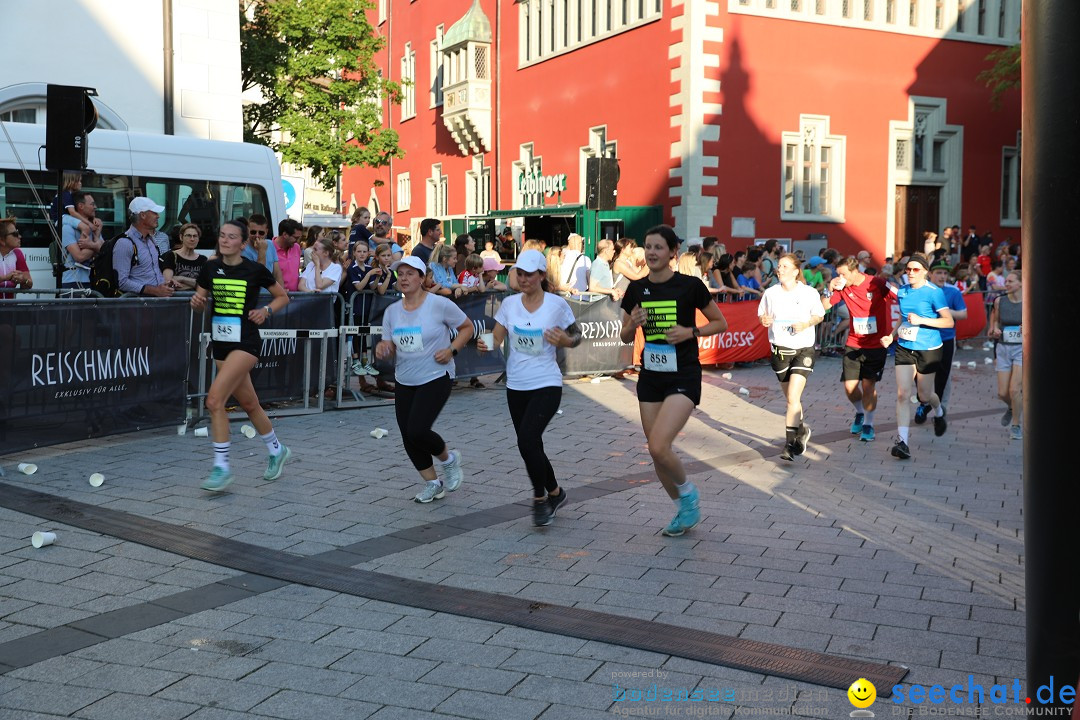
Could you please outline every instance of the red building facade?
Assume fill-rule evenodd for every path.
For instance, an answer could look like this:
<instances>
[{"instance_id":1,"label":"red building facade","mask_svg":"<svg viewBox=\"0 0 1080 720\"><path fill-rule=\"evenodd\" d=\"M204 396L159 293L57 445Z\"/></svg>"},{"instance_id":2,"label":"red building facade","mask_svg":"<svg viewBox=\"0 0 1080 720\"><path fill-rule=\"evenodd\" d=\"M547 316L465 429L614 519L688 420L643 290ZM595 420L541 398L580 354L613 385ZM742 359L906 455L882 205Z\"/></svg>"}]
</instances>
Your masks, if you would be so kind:
<instances>
[{"instance_id":1,"label":"red building facade","mask_svg":"<svg viewBox=\"0 0 1080 720\"><path fill-rule=\"evenodd\" d=\"M1019 241L1020 95L1006 96L1001 110L992 109L989 90L976 79L990 50L1019 42L1020 0L441 0L381 0L371 19L388 41L382 64L389 78L406 81L406 102L384 109L384 122L398 131L406 156L381 169L345 168L342 189L351 203L391 212L396 225L410 227L424 217L483 216L495 211L578 205L586 200L586 164L590 156L619 159L618 206L655 206L683 237L714 235L736 247L766 238L789 239L813 250L826 244L847 253L867 248L879 259L922 244L921 232L955 224ZM534 176L552 192L534 192L521 178Z\"/></svg>"}]
</instances>

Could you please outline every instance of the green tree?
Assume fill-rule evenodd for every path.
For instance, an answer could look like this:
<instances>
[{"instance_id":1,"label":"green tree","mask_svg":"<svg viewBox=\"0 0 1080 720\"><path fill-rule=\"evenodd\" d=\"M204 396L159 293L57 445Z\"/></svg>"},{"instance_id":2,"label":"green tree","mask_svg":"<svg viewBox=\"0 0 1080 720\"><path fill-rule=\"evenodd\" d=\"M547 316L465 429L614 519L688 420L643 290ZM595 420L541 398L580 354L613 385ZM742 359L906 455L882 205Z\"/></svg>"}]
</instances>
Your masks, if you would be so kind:
<instances>
[{"instance_id":1,"label":"green tree","mask_svg":"<svg viewBox=\"0 0 1080 720\"><path fill-rule=\"evenodd\" d=\"M991 102L995 109L1000 109L1002 97L1007 91L1020 86L1021 80L1021 45L1017 45L1000 48L991 52L986 57L986 61L993 63L990 68L981 72L976 79L985 83L992 91Z\"/></svg>"},{"instance_id":2,"label":"green tree","mask_svg":"<svg viewBox=\"0 0 1080 720\"><path fill-rule=\"evenodd\" d=\"M240 0L242 84L245 91L258 87L264 101L244 106L245 140L270 146L291 164L310 168L314 178L328 188L333 186L342 166L381 166L402 155L396 132L382 126L382 101L400 102L400 85L383 78L374 57L386 44L369 23L364 11L372 6L371 0Z\"/></svg>"}]
</instances>

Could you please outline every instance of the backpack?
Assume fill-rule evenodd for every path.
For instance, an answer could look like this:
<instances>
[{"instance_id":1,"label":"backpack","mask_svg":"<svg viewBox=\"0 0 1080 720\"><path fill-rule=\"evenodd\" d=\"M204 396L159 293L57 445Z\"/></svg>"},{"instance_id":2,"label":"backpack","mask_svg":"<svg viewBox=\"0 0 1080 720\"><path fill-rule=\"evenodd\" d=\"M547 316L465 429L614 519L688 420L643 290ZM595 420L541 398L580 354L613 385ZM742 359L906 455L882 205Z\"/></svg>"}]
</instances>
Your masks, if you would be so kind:
<instances>
[{"instance_id":1,"label":"backpack","mask_svg":"<svg viewBox=\"0 0 1080 720\"><path fill-rule=\"evenodd\" d=\"M761 285L763 289L771 286L777 278L776 271L776 262L767 256L762 263L762 274ZM766 271L766 263L768 263L768 268Z\"/></svg>"},{"instance_id":2,"label":"backpack","mask_svg":"<svg viewBox=\"0 0 1080 720\"><path fill-rule=\"evenodd\" d=\"M113 265L113 253L116 243L122 239L127 239L132 243L133 249L130 267L134 268L138 263L138 248L136 243L124 233L105 242L94 260L90 277L90 288L107 298L118 297L122 294L118 285L118 275Z\"/></svg>"},{"instance_id":3,"label":"backpack","mask_svg":"<svg viewBox=\"0 0 1080 720\"><path fill-rule=\"evenodd\" d=\"M52 273L56 283L57 288L61 286L63 274L66 269L64 258L64 251L59 240L54 239L50 242L49 249L49 258L52 269Z\"/></svg>"}]
</instances>

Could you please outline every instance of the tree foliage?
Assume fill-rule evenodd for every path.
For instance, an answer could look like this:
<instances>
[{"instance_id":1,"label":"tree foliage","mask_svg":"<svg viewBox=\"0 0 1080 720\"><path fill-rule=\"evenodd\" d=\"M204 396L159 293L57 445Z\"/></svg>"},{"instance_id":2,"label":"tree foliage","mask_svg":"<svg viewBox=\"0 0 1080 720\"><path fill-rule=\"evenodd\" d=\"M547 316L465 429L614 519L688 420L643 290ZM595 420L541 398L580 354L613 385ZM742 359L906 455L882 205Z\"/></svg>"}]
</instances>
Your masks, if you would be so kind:
<instances>
[{"instance_id":1,"label":"tree foliage","mask_svg":"<svg viewBox=\"0 0 1080 720\"><path fill-rule=\"evenodd\" d=\"M997 49L987 55L985 59L993 64L990 68L981 72L977 79L985 83L987 87L991 89L991 103L995 109L1000 109L1002 97L1007 91L1020 86L1021 80L1021 45L1016 45Z\"/></svg>"},{"instance_id":2,"label":"tree foliage","mask_svg":"<svg viewBox=\"0 0 1080 720\"><path fill-rule=\"evenodd\" d=\"M383 127L381 108L385 99L400 102L400 85L383 78L374 58L386 43L369 24L364 10L373 6L371 0L240 0L242 90L260 89L264 101L244 106L245 140L270 146L291 164L310 168L314 178L328 188L334 184L342 166L381 166L402 155L396 132Z\"/></svg>"}]
</instances>

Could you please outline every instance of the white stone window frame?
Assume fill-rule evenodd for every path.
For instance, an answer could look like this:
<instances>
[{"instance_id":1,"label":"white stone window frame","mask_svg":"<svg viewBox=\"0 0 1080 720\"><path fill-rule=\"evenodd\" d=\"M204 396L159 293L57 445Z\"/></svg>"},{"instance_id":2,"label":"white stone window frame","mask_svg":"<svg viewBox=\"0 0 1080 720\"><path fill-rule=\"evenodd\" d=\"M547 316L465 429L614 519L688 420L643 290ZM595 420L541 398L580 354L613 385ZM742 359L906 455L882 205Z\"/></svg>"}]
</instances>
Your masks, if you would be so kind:
<instances>
[{"instance_id":1,"label":"white stone window frame","mask_svg":"<svg viewBox=\"0 0 1080 720\"><path fill-rule=\"evenodd\" d=\"M518 0L519 24L519 68L528 67L622 33L662 20L664 0L629 0L627 4L628 14L625 23L620 16L612 21L608 30L607 0ZM620 0L612 2L612 10L621 10ZM594 16L596 32L593 34Z\"/></svg>"},{"instance_id":2,"label":"white stone window frame","mask_svg":"<svg viewBox=\"0 0 1080 720\"><path fill-rule=\"evenodd\" d=\"M767 0L727 0L729 13L838 26L855 29L872 30L940 39L960 40L984 44L1010 46L1020 42L1021 0L982 0L981 6L979 0L947 0L943 7L944 16L940 28L935 27L935 0L893 0L893 22L888 22L886 17L888 5L884 0L876 0L871 7L871 20L864 19L864 0L850 0L848 17L843 16L843 0L825 0L825 13L817 13L818 7L815 2L800 2L795 8L792 2L771 2ZM913 27L908 21L913 2L916 6L916 23ZM981 9L984 14L983 33L979 33L978 15ZM999 18L1003 13L1004 27L999 30Z\"/></svg>"},{"instance_id":3,"label":"white stone window frame","mask_svg":"<svg viewBox=\"0 0 1080 720\"><path fill-rule=\"evenodd\" d=\"M800 114L799 132L783 132L780 147L780 217L782 221L803 221L841 223L845 222L845 198L846 136L830 134L830 116ZM802 205L804 182L800 170L803 166L807 134L812 135L813 141L811 156L811 178L820 178L820 150L824 147L830 148L832 156L829 163L830 175L828 194L831 199L829 213L808 212ZM787 148L790 144L795 146L793 182L793 210L789 212L785 207L785 192L787 161ZM816 208L820 197L819 183L815 181L812 185L810 204Z\"/></svg>"},{"instance_id":4,"label":"white stone window frame","mask_svg":"<svg viewBox=\"0 0 1080 720\"><path fill-rule=\"evenodd\" d=\"M431 82L429 92L429 108L441 107L443 103L443 88L445 84L445 77L444 55L442 51L442 41L444 34L444 25L440 24L435 29L435 37L430 44L430 58Z\"/></svg>"},{"instance_id":5,"label":"white stone window frame","mask_svg":"<svg viewBox=\"0 0 1080 720\"><path fill-rule=\"evenodd\" d=\"M512 163L511 179L512 183L512 209L519 209L537 207L544 204L544 196L542 192L530 195L521 192L519 188L519 180L526 172L542 174L542 156L534 155L534 142L520 144L519 153L519 159Z\"/></svg>"},{"instance_id":6,"label":"white stone window frame","mask_svg":"<svg viewBox=\"0 0 1080 720\"><path fill-rule=\"evenodd\" d=\"M1002 227L1021 227L1022 222L1021 190L1022 139L1021 133L1017 132L1016 146L1003 146L1002 151L1002 159L1000 215L999 222ZM1008 181L1009 193L1007 197L1005 193L1006 183Z\"/></svg>"},{"instance_id":7,"label":"white stone window frame","mask_svg":"<svg viewBox=\"0 0 1080 720\"><path fill-rule=\"evenodd\" d=\"M906 120L889 122L888 180L885 193L886 220L886 255L895 255L895 195L897 186L920 185L940 187L938 227L954 223L961 217L963 166L963 126L947 124L947 99L926 96L910 96L908 100L908 114ZM921 113L926 113L924 133L927 138L928 168L920 172L914 171L914 141L917 119ZM943 172L935 172L933 164L933 145L936 140L943 140ZM896 143L908 141L908 160L903 167L896 167Z\"/></svg>"},{"instance_id":8,"label":"white stone window frame","mask_svg":"<svg viewBox=\"0 0 1080 720\"><path fill-rule=\"evenodd\" d=\"M416 54L410 42L405 44L400 62L401 83L402 87L401 116L401 122L416 117L416 64L415 60Z\"/></svg>"},{"instance_id":9,"label":"white stone window frame","mask_svg":"<svg viewBox=\"0 0 1080 720\"><path fill-rule=\"evenodd\" d=\"M431 165L431 175L426 181L426 216L431 217L445 217L448 213L448 177L442 172L442 163L436 163Z\"/></svg>"},{"instance_id":10,"label":"white stone window frame","mask_svg":"<svg viewBox=\"0 0 1080 720\"><path fill-rule=\"evenodd\" d=\"M491 186L491 166L485 166L483 154L477 154L472 157L472 166L465 174L466 202L466 215L484 215L490 211Z\"/></svg>"},{"instance_id":11,"label":"white stone window frame","mask_svg":"<svg viewBox=\"0 0 1080 720\"><path fill-rule=\"evenodd\" d=\"M398 210L405 211L411 209L411 180L409 171L397 174L396 184L398 206Z\"/></svg>"},{"instance_id":12,"label":"white stone window frame","mask_svg":"<svg viewBox=\"0 0 1080 720\"><path fill-rule=\"evenodd\" d=\"M378 16L377 24L381 25L387 21L388 17L388 4L391 0L378 0Z\"/></svg>"},{"instance_id":13,"label":"white stone window frame","mask_svg":"<svg viewBox=\"0 0 1080 720\"><path fill-rule=\"evenodd\" d=\"M589 128L589 143L579 149L579 200L583 205L587 199L587 162L589 158L599 157L618 158L617 141L607 139L607 124Z\"/></svg>"}]
</instances>

